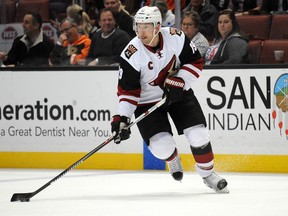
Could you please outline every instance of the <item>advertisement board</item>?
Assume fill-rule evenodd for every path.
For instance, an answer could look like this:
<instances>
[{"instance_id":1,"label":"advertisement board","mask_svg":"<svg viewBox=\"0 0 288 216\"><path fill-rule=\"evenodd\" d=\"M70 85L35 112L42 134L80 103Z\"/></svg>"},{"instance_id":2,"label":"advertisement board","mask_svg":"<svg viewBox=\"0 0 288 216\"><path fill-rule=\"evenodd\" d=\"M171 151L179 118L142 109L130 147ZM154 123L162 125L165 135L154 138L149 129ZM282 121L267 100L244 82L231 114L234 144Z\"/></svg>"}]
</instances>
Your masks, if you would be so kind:
<instances>
[{"instance_id":1,"label":"advertisement board","mask_svg":"<svg viewBox=\"0 0 288 216\"><path fill-rule=\"evenodd\" d=\"M113 115L117 113L117 106L118 100L116 95L118 74L117 70L106 70L100 71L86 70L56 71L51 70L47 71L4 71L0 73L0 152L8 159L11 153L52 153L81 153L90 151L110 136L110 121ZM278 68L270 69L205 69L193 88L205 114L214 152L224 166L218 165L225 171L231 171L236 164L247 163L253 167L252 161L256 162L255 167L262 163L260 171L265 170L266 163L271 165L288 161L288 115L287 111L288 103L288 69ZM127 163L133 168L133 163L138 168L142 166L143 142L135 125L132 129L132 137L119 145L111 144L102 149L101 153L112 155L109 162L120 156L125 162L120 167L126 168ZM178 136L175 129L174 134L179 152L183 155L184 166L191 167L193 160L189 146L184 136ZM279 171L288 171L288 167L283 165ZM133 162L130 157L136 158L137 162ZM2 166L8 166L7 163L2 162ZM240 168L244 171L247 167ZM127 160L123 158L128 155ZM96 166L101 168L101 164Z\"/></svg>"}]
</instances>

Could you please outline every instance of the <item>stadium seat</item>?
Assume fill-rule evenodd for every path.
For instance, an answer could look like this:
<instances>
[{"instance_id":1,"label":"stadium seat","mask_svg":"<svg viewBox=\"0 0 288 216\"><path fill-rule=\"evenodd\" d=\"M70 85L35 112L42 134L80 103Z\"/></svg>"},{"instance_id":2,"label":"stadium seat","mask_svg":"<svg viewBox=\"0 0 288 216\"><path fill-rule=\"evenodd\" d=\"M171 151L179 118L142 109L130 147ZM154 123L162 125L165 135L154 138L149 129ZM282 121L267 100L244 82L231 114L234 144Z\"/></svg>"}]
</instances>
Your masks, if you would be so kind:
<instances>
[{"instance_id":1,"label":"stadium seat","mask_svg":"<svg viewBox=\"0 0 288 216\"><path fill-rule=\"evenodd\" d=\"M261 54L260 63L261 64L272 64L276 63L274 54L274 50L284 50L284 62L287 63L288 61L288 40L281 39L283 40L267 40L263 41L263 46Z\"/></svg>"},{"instance_id":2,"label":"stadium seat","mask_svg":"<svg viewBox=\"0 0 288 216\"><path fill-rule=\"evenodd\" d=\"M0 1L0 24L9 23L13 23L15 21L16 7L16 0L8 0L4 1ZM5 13L1 13L3 12L2 9L6 10L5 11ZM4 5L4 9L3 7Z\"/></svg>"},{"instance_id":3,"label":"stadium seat","mask_svg":"<svg viewBox=\"0 0 288 216\"><path fill-rule=\"evenodd\" d=\"M262 49L263 41L261 40L253 40L249 41L249 50L251 57L250 63L253 64L259 64L260 60L261 53Z\"/></svg>"},{"instance_id":4,"label":"stadium seat","mask_svg":"<svg viewBox=\"0 0 288 216\"><path fill-rule=\"evenodd\" d=\"M271 15L246 15L242 16L236 16L236 18L237 20L241 31L250 37L250 39L268 39L269 37L270 26L271 20Z\"/></svg>"},{"instance_id":5,"label":"stadium seat","mask_svg":"<svg viewBox=\"0 0 288 216\"><path fill-rule=\"evenodd\" d=\"M288 14L274 14L272 15L271 24L269 38L270 39L288 39Z\"/></svg>"},{"instance_id":6,"label":"stadium seat","mask_svg":"<svg viewBox=\"0 0 288 216\"><path fill-rule=\"evenodd\" d=\"M49 22L50 15L49 14L49 4L50 6L49 0L36 0L38 1L32 0L19 0L17 9L16 10L16 22L21 22L22 24L23 18L27 12L31 11L32 12L37 12L41 15L43 22Z\"/></svg>"}]
</instances>

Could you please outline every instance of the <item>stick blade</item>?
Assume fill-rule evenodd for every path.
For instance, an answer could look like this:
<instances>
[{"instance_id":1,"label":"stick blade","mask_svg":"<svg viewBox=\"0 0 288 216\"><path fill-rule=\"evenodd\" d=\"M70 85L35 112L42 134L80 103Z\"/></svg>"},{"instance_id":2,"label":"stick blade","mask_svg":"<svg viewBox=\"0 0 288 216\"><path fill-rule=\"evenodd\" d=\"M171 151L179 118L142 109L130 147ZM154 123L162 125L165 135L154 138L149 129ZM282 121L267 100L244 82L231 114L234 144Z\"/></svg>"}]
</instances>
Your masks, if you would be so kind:
<instances>
[{"instance_id":1,"label":"stick blade","mask_svg":"<svg viewBox=\"0 0 288 216\"><path fill-rule=\"evenodd\" d=\"M21 201L22 202L29 202L31 197L33 196L33 193L15 193L11 198L11 202Z\"/></svg>"}]
</instances>

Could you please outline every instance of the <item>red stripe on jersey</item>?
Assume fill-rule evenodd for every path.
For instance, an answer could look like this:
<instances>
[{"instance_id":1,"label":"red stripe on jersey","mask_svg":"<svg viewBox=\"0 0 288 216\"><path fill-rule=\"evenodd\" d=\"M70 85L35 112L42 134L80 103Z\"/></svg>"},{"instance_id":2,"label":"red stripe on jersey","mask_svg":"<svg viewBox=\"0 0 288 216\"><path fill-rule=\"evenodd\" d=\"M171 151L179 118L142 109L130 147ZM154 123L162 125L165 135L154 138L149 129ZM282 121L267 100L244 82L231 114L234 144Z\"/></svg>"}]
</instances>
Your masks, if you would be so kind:
<instances>
[{"instance_id":1,"label":"red stripe on jersey","mask_svg":"<svg viewBox=\"0 0 288 216\"><path fill-rule=\"evenodd\" d=\"M195 67L202 71L203 67L203 58L198 59L197 61L189 63L190 64L194 66L192 67ZM196 77L199 78L200 75L195 71L192 69L186 66L185 65L185 64L180 68L183 69L191 73Z\"/></svg>"},{"instance_id":2,"label":"red stripe on jersey","mask_svg":"<svg viewBox=\"0 0 288 216\"><path fill-rule=\"evenodd\" d=\"M126 90L122 89L120 85L118 85L118 90L117 95L120 96L120 95L125 97L125 95L130 96L131 96L135 97L140 98L141 89L139 88L140 89Z\"/></svg>"},{"instance_id":3,"label":"red stripe on jersey","mask_svg":"<svg viewBox=\"0 0 288 216\"><path fill-rule=\"evenodd\" d=\"M209 152L209 153L201 155L195 155L194 153L194 158L197 163L206 163L211 162L214 158L214 156L212 152Z\"/></svg>"},{"instance_id":4,"label":"red stripe on jersey","mask_svg":"<svg viewBox=\"0 0 288 216\"><path fill-rule=\"evenodd\" d=\"M130 99L125 98L121 98L123 99L120 99L120 101L125 101L134 105L136 106L139 104L135 101Z\"/></svg>"},{"instance_id":5,"label":"red stripe on jersey","mask_svg":"<svg viewBox=\"0 0 288 216\"><path fill-rule=\"evenodd\" d=\"M185 70L192 74L196 77L199 78L200 75L192 69L186 66L182 66L181 69Z\"/></svg>"},{"instance_id":6,"label":"red stripe on jersey","mask_svg":"<svg viewBox=\"0 0 288 216\"><path fill-rule=\"evenodd\" d=\"M140 98L141 89L131 90L124 90L120 87L122 86L118 86L118 90L117 95L120 96L121 94L121 98L120 101L126 101L132 104L137 106L138 102L137 101L130 98L130 96L138 98ZM128 97L125 97L126 96Z\"/></svg>"},{"instance_id":7,"label":"red stripe on jersey","mask_svg":"<svg viewBox=\"0 0 288 216\"><path fill-rule=\"evenodd\" d=\"M201 57L200 59L192 63L189 63L192 65L202 71L203 67L203 60ZM184 65L181 67L181 69L186 70L186 71L191 73L192 74L196 77L199 78L200 74L199 76L199 73L198 73L192 69Z\"/></svg>"}]
</instances>

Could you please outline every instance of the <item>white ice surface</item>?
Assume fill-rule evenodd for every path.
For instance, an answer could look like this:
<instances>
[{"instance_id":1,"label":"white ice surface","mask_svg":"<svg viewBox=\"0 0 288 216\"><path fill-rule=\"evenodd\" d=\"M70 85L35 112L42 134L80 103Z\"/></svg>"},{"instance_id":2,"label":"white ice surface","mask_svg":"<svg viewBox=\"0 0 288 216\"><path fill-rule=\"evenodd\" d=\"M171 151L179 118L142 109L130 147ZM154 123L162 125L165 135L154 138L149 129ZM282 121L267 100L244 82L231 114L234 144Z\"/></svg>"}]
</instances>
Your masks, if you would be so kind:
<instances>
[{"instance_id":1,"label":"white ice surface","mask_svg":"<svg viewBox=\"0 0 288 216\"><path fill-rule=\"evenodd\" d=\"M220 173L228 181L230 194L217 194L203 184L202 180L195 172L185 172L183 182L175 182L167 171L116 171L72 170L39 193L31 198L30 202L9 202L14 193L33 192L48 182L64 170L40 170L18 169L0 169L0 216L7 216L106 216L191 216L288 216L288 174L238 173Z\"/></svg>"}]
</instances>

